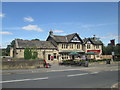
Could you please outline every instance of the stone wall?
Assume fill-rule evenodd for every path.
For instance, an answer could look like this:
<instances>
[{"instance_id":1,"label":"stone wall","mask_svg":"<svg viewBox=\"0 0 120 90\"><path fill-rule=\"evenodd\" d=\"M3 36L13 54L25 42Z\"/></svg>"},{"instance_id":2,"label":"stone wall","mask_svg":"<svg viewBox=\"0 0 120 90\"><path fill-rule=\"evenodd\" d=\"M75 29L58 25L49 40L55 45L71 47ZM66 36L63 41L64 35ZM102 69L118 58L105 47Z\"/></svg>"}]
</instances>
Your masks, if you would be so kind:
<instances>
[{"instance_id":1,"label":"stone wall","mask_svg":"<svg viewBox=\"0 0 120 90\"><path fill-rule=\"evenodd\" d=\"M112 59L112 55L101 55L101 59Z\"/></svg>"},{"instance_id":2,"label":"stone wall","mask_svg":"<svg viewBox=\"0 0 120 90\"><path fill-rule=\"evenodd\" d=\"M43 68L43 62L44 64L43 60L30 60L32 61L28 60L21 60L17 61L2 61L2 69L24 69L37 68Z\"/></svg>"}]
</instances>

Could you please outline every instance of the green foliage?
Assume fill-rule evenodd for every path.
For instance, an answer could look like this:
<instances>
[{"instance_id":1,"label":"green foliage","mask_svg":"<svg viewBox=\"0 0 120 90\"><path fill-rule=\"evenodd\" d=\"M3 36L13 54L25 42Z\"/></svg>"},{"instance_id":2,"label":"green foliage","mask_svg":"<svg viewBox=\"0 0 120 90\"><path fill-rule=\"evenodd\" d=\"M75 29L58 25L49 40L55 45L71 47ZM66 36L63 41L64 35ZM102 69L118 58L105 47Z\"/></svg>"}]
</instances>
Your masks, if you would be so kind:
<instances>
[{"instance_id":1,"label":"green foliage","mask_svg":"<svg viewBox=\"0 0 120 90\"><path fill-rule=\"evenodd\" d=\"M31 49L27 48L25 48L24 53L24 59L28 59L27 60L31 59L32 55Z\"/></svg>"},{"instance_id":2,"label":"green foliage","mask_svg":"<svg viewBox=\"0 0 120 90\"><path fill-rule=\"evenodd\" d=\"M29 48L25 48L24 55L24 59L28 60L31 59L36 59L38 55L39 54L35 51L33 51Z\"/></svg>"},{"instance_id":3,"label":"green foliage","mask_svg":"<svg viewBox=\"0 0 120 90\"><path fill-rule=\"evenodd\" d=\"M15 41L14 39L11 43L11 47L14 47Z\"/></svg>"},{"instance_id":4,"label":"green foliage","mask_svg":"<svg viewBox=\"0 0 120 90\"><path fill-rule=\"evenodd\" d=\"M35 50L32 54L32 59L36 59L38 55L38 54Z\"/></svg>"},{"instance_id":5,"label":"green foliage","mask_svg":"<svg viewBox=\"0 0 120 90\"><path fill-rule=\"evenodd\" d=\"M111 62L111 59L103 59L101 60L91 60L88 62L100 62L110 60Z\"/></svg>"},{"instance_id":6,"label":"green foliage","mask_svg":"<svg viewBox=\"0 0 120 90\"><path fill-rule=\"evenodd\" d=\"M37 39L31 39L34 41L35 40L36 41L40 41L40 40L36 38Z\"/></svg>"},{"instance_id":7,"label":"green foliage","mask_svg":"<svg viewBox=\"0 0 120 90\"><path fill-rule=\"evenodd\" d=\"M116 46L107 45L109 46L103 46L102 52L103 50L102 54L105 55L111 55L114 50L115 54L116 55L120 55L120 46L116 45Z\"/></svg>"},{"instance_id":8,"label":"green foliage","mask_svg":"<svg viewBox=\"0 0 120 90\"><path fill-rule=\"evenodd\" d=\"M114 50L116 55L120 55L120 46L117 45Z\"/></svg>"}]
</instances>

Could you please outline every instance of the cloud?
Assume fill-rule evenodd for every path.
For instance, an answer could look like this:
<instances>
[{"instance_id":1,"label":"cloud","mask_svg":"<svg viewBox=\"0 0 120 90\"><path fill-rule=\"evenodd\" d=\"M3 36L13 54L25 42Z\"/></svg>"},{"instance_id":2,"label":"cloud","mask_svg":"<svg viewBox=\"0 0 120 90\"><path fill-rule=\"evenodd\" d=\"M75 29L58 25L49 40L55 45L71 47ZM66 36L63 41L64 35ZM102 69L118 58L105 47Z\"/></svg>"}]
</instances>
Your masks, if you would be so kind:
<instances>
[{"instance_id":1,"label":"cloud","mask_svg":"<svg viewBox=\"0 0 120 90\"><path fill-rule=\"evenodd\" d=\"M117 35L112 33L107 33L106 36L101 36L100 39L118 39L120 36Z\"/></svg>"},{"instance_id":2,"label":"cloud","mask_svg":"<svg viewBox=\"0 0 120 90\"><path fill-rule=\"evenodd\" d=\"M20 29L31 31L39 31L40 32L44 30L40 28L39 29L38 25L28 25L23 27Z\"/></svg>"},{"instance_id":3,"label":"cloud","mask_svg":"<svg viewBox=\"0 0 120 90\"><path fill-rule=\"evenodd\" d=\"M66 33L62 33L59 35L68 35Z\"/></svg>"},{"instance_id":4,"label":"cloud","mask_svg":"<svg viewBox=\"0 0 120 90\"><path fill-rule=\"evenodd\" d=\"M0 32L0 34L7 35L11 35L13 33L9 32Z\"/></svg>"},{"instance_id":5,"label":"cloud","mask_svg":"<svg viewBox=\"0 0 120 90\"><path fill-rule=\"evenodd\" d=\"M87 28L96 27L108 25L107 23L103 24L86 24L80 25L84 28Z\"/></svg>"},{"instance_id":6,"label":"cloud","mask_svg":"<svg viewBox=\"0 0 120 90\"><path fill-rule=\"evenodd\" d=\"M61 33L65 31L61 30L55 30L52 32L57 33Z\"/></svg>"},{"instance_id":7,"label":"cloud","mask_svg":"<svg viewBox=\"0 0 120 90\"><path fill-rule=\"evenodd\" d=\"M31 17L24 17L24 21L27 22L33 22L35 20Z\"/></svg>"},{"instance_id":8,"label":"cloud","mask_svg":"<svg viewBox=\"0 0 120 90\"><path fill-rule=\"evenodd\" d=\"M1 13L0 12L0 16L1 18L5 17L5 14Z\"/></svg>"},{"instance_id":9,"label":"cloud","mask_svg":"<svg viewBox=\"0 0 120 90\"><path fill-rule=\"evenodd\" d=\"M19 27L4 27L0 28L0 30L19 30L21 28Z\"/></svg>"}]
</instances>

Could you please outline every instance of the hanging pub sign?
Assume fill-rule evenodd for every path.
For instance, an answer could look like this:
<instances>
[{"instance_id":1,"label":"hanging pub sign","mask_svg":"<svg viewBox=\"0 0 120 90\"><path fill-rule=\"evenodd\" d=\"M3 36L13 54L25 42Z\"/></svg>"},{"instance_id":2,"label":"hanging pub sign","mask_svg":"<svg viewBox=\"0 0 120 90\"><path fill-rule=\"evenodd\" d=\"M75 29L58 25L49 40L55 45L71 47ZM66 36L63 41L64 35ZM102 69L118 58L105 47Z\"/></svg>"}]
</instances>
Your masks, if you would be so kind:
<instances>
[{"instance_id":1,"label":"hanging pub sign","mask_svg":"<svg viewBox=\"0 0 120 90\"><path fill-rule=\"evenodd\" d=\"M113 57L115 55L113 51L112 54Z\"/></svg>"},{"instance_id":2,"label":"hanging pub sign","mask_svg":"<svg viewBox=\"0 0 120 90\"><path fill-rule=\"evenodd\" d=\"M51 61L53 61L54 60L54 56L50 56Z\"/></svg>"}]
</instances>

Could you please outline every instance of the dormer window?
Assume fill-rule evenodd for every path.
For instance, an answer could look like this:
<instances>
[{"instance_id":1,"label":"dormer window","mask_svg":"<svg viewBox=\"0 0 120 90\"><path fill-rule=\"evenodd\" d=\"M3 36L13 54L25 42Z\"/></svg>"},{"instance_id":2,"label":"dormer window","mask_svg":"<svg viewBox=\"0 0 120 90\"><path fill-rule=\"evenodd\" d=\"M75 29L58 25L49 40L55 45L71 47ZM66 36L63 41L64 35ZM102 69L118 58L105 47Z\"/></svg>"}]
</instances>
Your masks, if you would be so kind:
<instances>
[{"instance_id":1,"label":"dormer window","mask_svg":"<svg viewBox=\"0 0 120 90\"><path fill-rule=\"evenodd\" d=\"M97 50L99 47L99 45L96 45Z\"/></svg>"},{"instance_id":2,"label":"dormer window","mask_svg":"<svg viewBox=\"0 0 120 90\"><path fill-rule=\"evenodd\" d=\"M87 44L91 44L91 42L89 41L87 41Z\"/></svg>"},{"instance_id":3,"label":"dormer window","mask_svg":"<svg viewBox=\"0 0 120 90\"><path fill-rule=\"evenodd\" d=\"M71 41L72 42L80 42L79 38L78 37L74 37Z\"/></svg>"}]
</instances>

